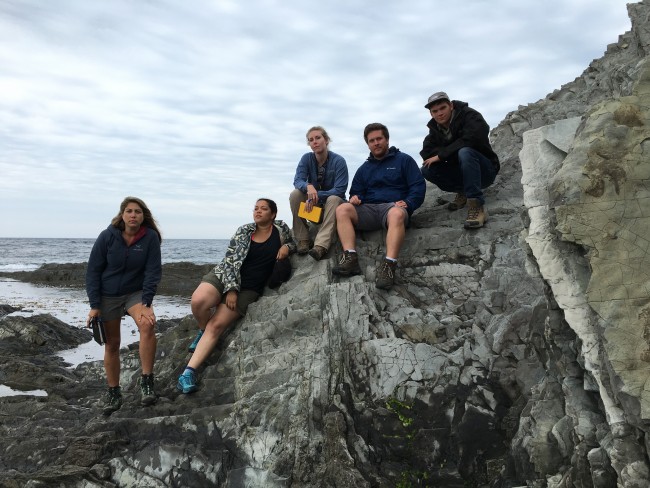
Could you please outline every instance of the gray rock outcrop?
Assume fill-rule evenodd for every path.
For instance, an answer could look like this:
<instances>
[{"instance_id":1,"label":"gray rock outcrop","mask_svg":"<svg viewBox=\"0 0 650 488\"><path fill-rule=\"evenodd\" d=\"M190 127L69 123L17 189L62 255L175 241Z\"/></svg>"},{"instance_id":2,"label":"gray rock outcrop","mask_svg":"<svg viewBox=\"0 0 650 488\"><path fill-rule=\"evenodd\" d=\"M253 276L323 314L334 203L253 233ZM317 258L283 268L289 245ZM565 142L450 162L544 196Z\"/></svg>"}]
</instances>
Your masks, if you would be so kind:
<instances>
[{"instance_id":1,"label":"gray rock outcrop","mask_svg":"<svg viewBox=\"0 0 650 488\"><path fill-rule=\"evenodd\" d=\"M189 355L186 348L196 331L192 317L161 328L156 367L158 404L145 409L137 404L138 349L133 345L123 355L124 407L109 418L101 417L95 403L104 385L101 363L82 364L58 383L46 384L47 400L0 399L0 482L7 486L94 486L355 487L413 486L476 487L649 487L647 377L650 352L648 256L649 106L650 0L628 6L633 27L580 77L540 101L511 113L492 133L503 171L486 194L490 216L487 226L475 232L462 229L463 212L448 212L438 201L444 195L429 185L424 206L415 214L404 245L396 286L389 293L374 288L374 272L382 256L382 233L362 233L357 241L364 275L342 280L331 275L334 257L317 263L306 257L293 257L294 277L277 291L268 291L222 341L200 372L200 391L188 396L179 395L173 386Z\"/></svg>"}]
</instances>

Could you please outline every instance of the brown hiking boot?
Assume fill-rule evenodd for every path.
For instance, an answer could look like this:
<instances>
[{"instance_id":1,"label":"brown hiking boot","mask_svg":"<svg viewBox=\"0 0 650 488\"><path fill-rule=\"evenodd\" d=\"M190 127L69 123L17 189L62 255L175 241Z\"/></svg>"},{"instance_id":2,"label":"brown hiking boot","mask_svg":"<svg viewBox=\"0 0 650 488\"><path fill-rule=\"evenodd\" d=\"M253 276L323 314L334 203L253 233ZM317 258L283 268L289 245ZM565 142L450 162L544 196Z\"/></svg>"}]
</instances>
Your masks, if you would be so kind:
<instances>
[{"instance_id":1,"label":"brown hiking boot","mask_svg":"<svg viewBox=\"0 0 650 488\"><path fill-rule=\"evenodd\" d=\"M327 254L328 250L321 246L317 245L315 245L309 252L310 256L317 261L321 260L326 254Z\"/></svg>"},{"instance_id":2,"label":"brown hiking boot","mask_svg":"<svg viewBox=\"0 0 650 488\"><path fill-rule=\"evenodd\" d=\"M397 266L397 262L389 261L391 260L384 259L380 265L377 270L376 277L376 288L387 290L393 286L395 277L395 271Z\"/></svg>"},{"instance_id":3,"label":"brown hiking boot","mask_svg":"<svg viewBox=\"0 0 650 488\"><path fill-rule=\"evenodd\" d=\"M332 273L336 275L345 276L350 276L357 275L361 274L361 269L359 265L357 252L344 251L344 252L339 261L339 265L332 269Z\"/></svg>"},{"instance_id":4,"label":"brown hiking boot","mask_svg":"<svg viewBox=\"0 0 650 488\"><path fill-rule=\"evenodd\" d=\"M455 197L453 201L448 203L447 208L447 209L451 211L455 211L460 209L464 207L467 203L467 197L462 193L456 193Z\"/></svg>"},{"instance_id":5,"label":"brown hiking boot","mask_svg":"<svg viewBox=\"0 0 650 488\"><path fill-rule=\"evenodd\" d=\"M464 227L468 229L479 228L483 226L488 217L487 211L484 206L479 203L478 199L467 199L468 207L468 213L467 218L465 222Z\"/></svg>"},{"instance_id":6,"label":"brown hiking boot","mask_svg":"<svg viewBox=\"0 0 650 488\"><path fill-rule=\"evenodd\" d=\"M300 255L304 255L308 253L310 248L310 241L308 240L301 240L298 242L297 249L297 253Z\"/></svg>"}]
</instances>

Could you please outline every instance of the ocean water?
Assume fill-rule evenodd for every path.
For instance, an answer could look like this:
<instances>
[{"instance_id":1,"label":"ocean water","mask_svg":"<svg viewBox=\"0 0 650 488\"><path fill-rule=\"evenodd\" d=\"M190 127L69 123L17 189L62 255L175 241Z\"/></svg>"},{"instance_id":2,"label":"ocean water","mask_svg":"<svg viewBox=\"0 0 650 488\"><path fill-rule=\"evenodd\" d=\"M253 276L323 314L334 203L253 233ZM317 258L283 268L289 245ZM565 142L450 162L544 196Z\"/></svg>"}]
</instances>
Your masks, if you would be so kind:
<instances>
[{"instance_id":1,"label":"ocean water","mask_svg":"<svg viewBox=\"0 0 650 488\"><path fill-rule=\"evenodd\" d=\"M0 238L0 271L10 272L17 271L33 271L44 264L55 263L82 263L87 261L95 239L65 238ZM222 259L229 243L229 239L163 239L161 250L163 264L177 262L189 262L197 264L215 264Z\"/></svg>"},{"instance_id":2,"label":"ocean water","mask_svg":"<svg viewBox=\"0 0 650 488\"><path fill-rule=\"evenodd\" d=\"M9 305L21 309L11 315L26 317L41 314L50 314L68 324L80 328L84 327L89 308L87 297L84 289L62 288L27 283L18 281L9 277L0 277L0 304ZM44 264L55 263L82 263L87 261L95 239L7 238L0 238L0 270L5 272L34 270ZM217 263L222 259L230 240L218 239L170 239L163 241L161 249L163 264L178 262L191 262L197 264ZM160 319L170 319L181 318L191 314L189 298L157 296L153 299L156 316ZM104 348L91 341L76 348L59 353L72 368L81 362L101 360ZM122 322L122 347L140 339L137 329L131 317L125 317ZM7 396L13 393L0 383L0 396Z\"/></svg>"}]
</instances>

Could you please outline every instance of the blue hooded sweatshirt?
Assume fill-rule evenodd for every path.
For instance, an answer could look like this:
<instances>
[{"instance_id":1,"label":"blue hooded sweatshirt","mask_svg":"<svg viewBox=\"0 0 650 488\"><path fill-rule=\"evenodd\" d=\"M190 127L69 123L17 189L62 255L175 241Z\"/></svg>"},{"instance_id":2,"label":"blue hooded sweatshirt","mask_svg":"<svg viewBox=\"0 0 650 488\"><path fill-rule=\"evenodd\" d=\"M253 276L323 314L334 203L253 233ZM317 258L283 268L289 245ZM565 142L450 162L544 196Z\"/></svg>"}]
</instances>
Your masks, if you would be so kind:
<instances>
[{"instance_id":1,"label":"blue hooded sweatshirt","mask_svg":"<svg viewBox=\"0 0 650 488\"><path fill-rule=\"evenodd\" d=\"M389 148L387 155L382 160L377 160L371 153L367 160L359 167L353 179L349 194L358 196L362 203L388 203L403 200L408 204L407 210L410 215L423 204L426 190L426 184L419 167L413 158L393 146Z\"/></svg>"}]
</instances>

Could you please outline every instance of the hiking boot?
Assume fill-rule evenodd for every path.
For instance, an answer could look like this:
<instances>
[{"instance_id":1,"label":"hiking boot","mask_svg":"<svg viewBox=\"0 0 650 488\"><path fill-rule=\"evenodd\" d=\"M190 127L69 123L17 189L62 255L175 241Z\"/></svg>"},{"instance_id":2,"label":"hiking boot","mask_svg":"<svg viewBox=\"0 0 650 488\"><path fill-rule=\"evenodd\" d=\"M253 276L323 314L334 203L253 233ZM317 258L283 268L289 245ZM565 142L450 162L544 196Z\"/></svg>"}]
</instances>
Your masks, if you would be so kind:
<instances>
[{"instance_id":1,"label":"hiking boot","mask_svg":"<svg viewBox=\"0 0 650 488\"><path fill-rule=\"evenodd\" d=\"M187 369L184 373L179 376L177 384L177 389L184 394L188 394L193 392L198 389L195 373Z\"/></svg>"},{"instance_id":2,"label":"hiking boot","mask_svg":"<svg viewBox=\"0 0 650 488\"><path fill-rule=\"evenodd\" d=\"M321 246L317 245L316 245L309 251L309 255L315 260L318 261L320 260L327 254L328 250Z\"/></svg>"},{"instance_id":3,"label":"hiking boot","mask_svg":"<svg viewBox=\"0 0 650 488\"><path fill-rule=\"evenodd\" d=\"M123 401L120 386L114 387L109 387L101 405L104 415L108 416L121 408Z\"/></svg>"},{"instance_id":4,"label":"hiking boot","mask_svg":"<svg viewBox=\"0 0 650 488\"><path fill-rule=\"evenodd\" d=\"M468 199L468 213L467 218L465 222L464 227L468 229L478 228L482 227L487 220L488 216L487 210L480 203L478 199Z\"/></svg>"},{"instance_id":5,"label":"hiking boot","mask_svg":"<svg viewBox=\"0 0 650 488\"><path fill-rule=\"evenodd\" d=\"M189 352L194 352L204 332L203 330L199 330L196 337L195 338L188 348Z\"/></svg>"},{"instance_id":6,"label":"hiking boot","mask_svg":"<svg viewBox=\"0 0 650 488\"><path fill-rule=\"evenodd\" d=\"M153 405L157 401L157 397L154 390L154 379L153 374L143 374L141 377L141 405L146 406Z\"/></svg>"},{"instance_id":7,"label":"hiking boot","mask_svg":"<svg viewBox=\"0 0 650 488\"><path fill-rule=\"evenodd\" d=\"M395 277L395 271L397 266L397 262L392 261L385 259L380 265L377 270L376 277L376 288L387 290L393 286Z\"/></svg>"},{"instance_id":8,"label":"hiking boot","mask_svg":"<svg viewBox=\"0 0 650 488\"><path fill-rule=\"evenodd\" d=\"M339 265L332 269L332 273L336 275L345 276L351 276L361 274L361 269L358 262L358 256L356 252L343 251L344 252L339 261Z\"/></svg>"},{"instance_id":9,"label":"hiking boot","mask_svg":"<svg viewBox=\"0 0 650 488\"><path fill-rule=\"evenodd\" d=\"M298 242L297 249L297 253L300 255L304 255L308 253L310 249L310 241L308 240L301 240Z\"/></svg>"},{"instance_id":10,"label":"hiking boot","mask_svg":"<svg viewBox=\"0 0 650 488\"><path fill-rule=\"evenodd\" d=\"M462 193L456 193L454 200L448 203L447 208L447 209L451 211L455 211L460 209L464 207L467 203L467 197Z\"/></svg>"}]
</instances>

